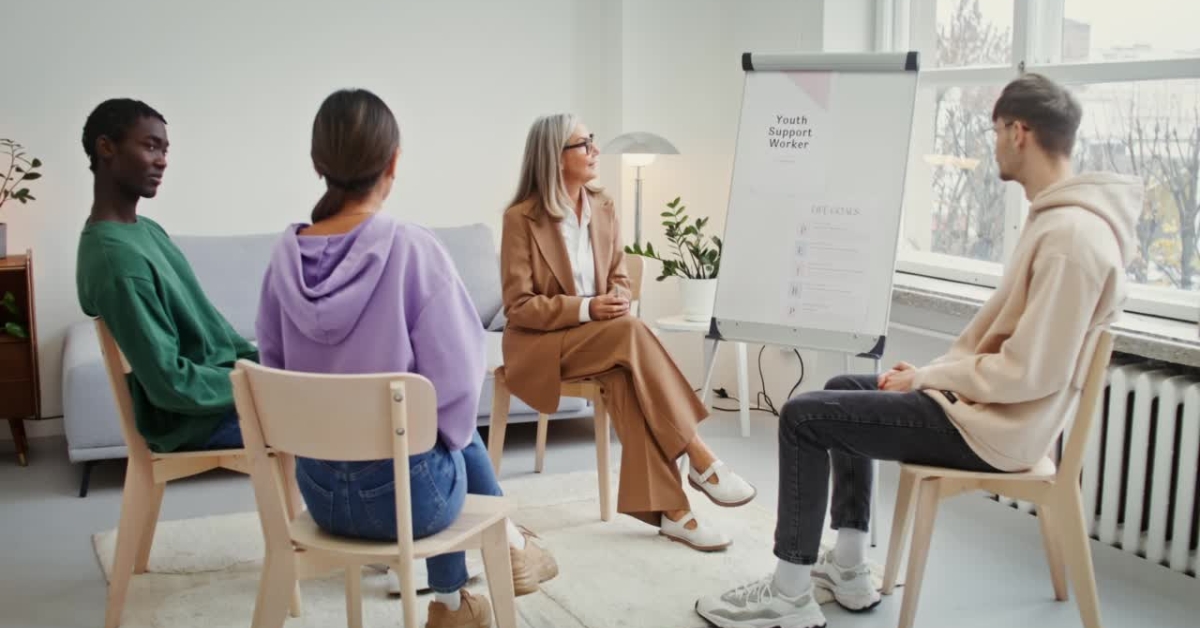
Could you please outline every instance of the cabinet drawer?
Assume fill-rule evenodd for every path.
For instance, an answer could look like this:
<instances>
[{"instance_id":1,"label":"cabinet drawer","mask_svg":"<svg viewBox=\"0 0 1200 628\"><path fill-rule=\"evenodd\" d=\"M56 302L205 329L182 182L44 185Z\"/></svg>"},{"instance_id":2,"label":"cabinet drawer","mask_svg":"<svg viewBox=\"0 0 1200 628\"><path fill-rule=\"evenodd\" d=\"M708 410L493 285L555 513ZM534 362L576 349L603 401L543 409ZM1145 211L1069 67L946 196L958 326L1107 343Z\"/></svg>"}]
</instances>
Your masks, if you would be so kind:
<instances>
[{"instance_id":1,"label":"cabinet drawer","mask_svg":"<svg viewBox=\"0 0 1200 628\"><path fill-rule=\"evenodd\" d=\"M27 341L14 342L6 337L0 344L0 380L32 379L32 364L29 345Z\"/></svg>"},{"instance_id":2,"label":"cabinet drawer","mask_svg":"<svg viewBox=\"0 0 1200 628\"><path fill-rule=\"evenodd\" d=\"M32 380L2 380L0 384L0 419L7 418L25 418L35 416L35 403L33 385Z\"/></svg>"}]
</instances>

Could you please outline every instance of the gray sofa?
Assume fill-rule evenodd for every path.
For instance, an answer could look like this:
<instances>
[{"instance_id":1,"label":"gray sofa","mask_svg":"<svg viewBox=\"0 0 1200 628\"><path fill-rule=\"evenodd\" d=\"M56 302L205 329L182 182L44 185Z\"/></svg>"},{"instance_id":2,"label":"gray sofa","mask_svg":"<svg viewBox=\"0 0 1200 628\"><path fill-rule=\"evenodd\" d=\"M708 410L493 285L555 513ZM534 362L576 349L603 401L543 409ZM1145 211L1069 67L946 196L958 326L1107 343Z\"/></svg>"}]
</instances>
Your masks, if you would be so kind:
<instances>
[{"instance_id":1,"label":"gray sofa","mask_svg":"<svg viewBox=\"0 0 1200 628\"><path fill-rule=\"evenodd\" d=\"M95 461L125 457L126 449L120 430L115 402L105 373L93 322L86 319L68 328L63 348L62 373L64 426L70 461L85 463L80 495L85 497L91 468ZM173 239L188 259L200 283L211 300L240 334L253 341L260 286L277 234L237 236L178 236ZM451 256L478 310L481 324L487 331L488 370L483 386L478 413L480 426L489 423L493 394L492 370L503 362L500 339L503 321L498 257L490 228L481 224L433 230ZM555 418L579 418L592 416L592 409L583 399L563 398ZM509 422L536 421L536 411L513 397Z\"/></svg>"}]
</instances>

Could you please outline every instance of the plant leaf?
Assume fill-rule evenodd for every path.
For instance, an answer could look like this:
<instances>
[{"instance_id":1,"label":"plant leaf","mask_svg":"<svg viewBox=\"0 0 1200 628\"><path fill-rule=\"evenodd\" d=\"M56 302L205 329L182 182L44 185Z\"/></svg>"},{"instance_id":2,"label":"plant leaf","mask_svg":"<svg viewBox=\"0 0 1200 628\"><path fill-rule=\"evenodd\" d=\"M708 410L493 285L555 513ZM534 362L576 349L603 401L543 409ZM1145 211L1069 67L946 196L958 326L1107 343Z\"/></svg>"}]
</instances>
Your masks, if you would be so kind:
<instances>
[{"instance_id":1,"label":"plant leaf","mask_svg":"<svg viewBox=\"0 0 1200 628\"><path fill-rule=\"evenodd\" d=\"M31 167L34 168L41 167L42 163L39 159L35 158L31 163Z\"/></svg>"},{"instance_id":2,"label":"plant leaf","mask_svg":"<svg viewBox=\"0 0 1200 628\"><path fill-rule=\"evenodd\" d=\"M30 181L38 179L43 176L39 173L33 172L29 172L25 174L24 179L26 181Z\"/></svg>"},{"instance_id":3,"label":"plant leaf","mask_svg":"<svg viewBox=\"0 0 1200 628\"><path fill-rule=\"evenodd\" d=\"M17 166L14 168L16 172L20 173L24 173L26 172L22 167L18 166Z\"/></svg>"},{"instance_id":4,"label":"plant leaf","mask_svg":"<svg viewBox=\"0 0 1200 628\"><path fill-rule=\"evenodd\" d=\"M27 334L23 326L13 322L5 323L4 330L5 332L17 338L24 339L28 338Z\"/></svg>"}]
</instances>

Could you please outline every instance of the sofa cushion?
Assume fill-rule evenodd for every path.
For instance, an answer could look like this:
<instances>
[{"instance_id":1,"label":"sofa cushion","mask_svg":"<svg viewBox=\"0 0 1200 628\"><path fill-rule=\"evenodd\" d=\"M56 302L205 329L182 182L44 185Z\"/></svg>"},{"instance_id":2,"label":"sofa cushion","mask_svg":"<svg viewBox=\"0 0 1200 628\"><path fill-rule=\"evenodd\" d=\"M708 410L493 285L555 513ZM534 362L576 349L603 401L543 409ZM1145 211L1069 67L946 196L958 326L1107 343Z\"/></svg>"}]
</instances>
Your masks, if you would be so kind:
<instances>
[{"instance_id":1,"label":"sofa cushion","mask_svg":"<svg viewBox=\"0 0 1200 628\"><path fill-rule=\"evenodd\" d=\"M431 230L445 247L469 293L479 315L481 325L486 327L502 308L502 296L499 261L491 230L484 224L478 223L460 227L432 228Z\"/></svg>"},{"instance_id":2,"label":"sofa cushion","mask_svg":"<svg viewBox=\"0 0 1200 628\"><path fill-rule=\"evenodd\" d=\"M279 234L257 234L233 236L173 236L173 240L186 257L207 297L239 334L248 339L253 339L262 281Z\"/></svg>"},{"instance_id":3,"label":"sofa cushion","mask_svg":"<svg viewBox=\"0 0 1200 628\"><path fill-rule=\"evenodd\" d=\"M63 347L62 381L64 425L64 432L69 445L69 459L74 462L91 459L104 448L115 448L108 457L123 457L125 444L120 428L115 400L104 366L94 323L90 320L72 325L67 331Z\"/></svg>"}]
</instances>

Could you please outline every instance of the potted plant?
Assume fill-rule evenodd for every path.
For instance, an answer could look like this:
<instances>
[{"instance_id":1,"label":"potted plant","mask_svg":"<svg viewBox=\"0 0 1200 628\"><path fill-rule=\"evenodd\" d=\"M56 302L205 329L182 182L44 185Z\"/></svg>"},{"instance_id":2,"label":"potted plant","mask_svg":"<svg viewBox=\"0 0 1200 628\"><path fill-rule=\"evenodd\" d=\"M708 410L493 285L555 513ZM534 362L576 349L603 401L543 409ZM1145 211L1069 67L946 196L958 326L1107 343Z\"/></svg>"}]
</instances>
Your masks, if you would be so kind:
<instances>
[{"instance_id":1,"label":"potted plant","mask_svg":"<svg viewBox=\"0 0 1200 628\"><path fill-rule=\"evenodd\" d=\"M0 209L9 201L16 201L23 204L36 199L31 195L28 187L23 187L24 183L41 178L41 173L35 171L43 164L39 159L27 157L21 145L9 139L0 138L0 155L6 155L8 159L8 165L0 164ZM0 222L0 258L7 257L7 231L5 223Z\"/></svg>"},{"instance_id":2,"label":"potted plant","mask_svg":"<svg viewBox=\"0 0 1200 628\"><path fill-rule=\"evenodd\" d=\"M625 247L625 252L658 260L662 265L662 271L657 280L662 281L668 277L679 277L684 318L691 321L706 322L711 318L723 243L718 236L705 237L703 231L709 220L707 217L690 219L685 212L686 206L681 204L681 198L677 197L667 205L669 210L661 214L666 238L673 250L671 259L664 259L648 241L644 248L638 243Z\"/></svg>"},{"instance_id":3,"label":"potted plant","mask_svg":"<svg viewBox=\"0 0 1200 628\"><path fill-rule=\"evenodd\" d=\"M14 295L12 292L5 292L0 300L0 333L6 334L18 339L28 339L28 332L24 324L19 321L21 314Z\"/></svg>"}]
</instances>

